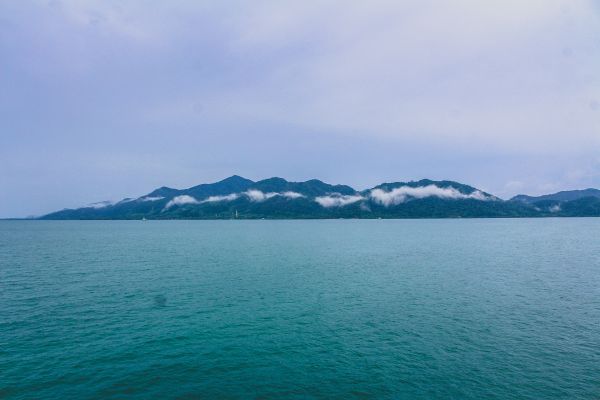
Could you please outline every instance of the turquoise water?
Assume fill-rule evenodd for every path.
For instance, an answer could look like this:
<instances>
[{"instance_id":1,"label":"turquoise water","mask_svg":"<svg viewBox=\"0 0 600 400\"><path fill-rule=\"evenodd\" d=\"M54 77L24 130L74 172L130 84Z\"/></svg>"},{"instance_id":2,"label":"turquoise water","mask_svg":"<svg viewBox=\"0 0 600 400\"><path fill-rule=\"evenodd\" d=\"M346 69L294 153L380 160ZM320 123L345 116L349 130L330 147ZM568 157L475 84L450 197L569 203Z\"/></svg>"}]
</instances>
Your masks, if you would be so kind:
<instances>
[{"instance_id":1,"label":"turquoise water","mask_svg":"<svg viewBox=\"0 0 600 400\"><path fill-rule=\"evenodd\" d=\"M600 219L495 220L175 221L0 221L0 399L175 398L264 398L539 399L600 399Z\"/></svg>"}]
</instances>

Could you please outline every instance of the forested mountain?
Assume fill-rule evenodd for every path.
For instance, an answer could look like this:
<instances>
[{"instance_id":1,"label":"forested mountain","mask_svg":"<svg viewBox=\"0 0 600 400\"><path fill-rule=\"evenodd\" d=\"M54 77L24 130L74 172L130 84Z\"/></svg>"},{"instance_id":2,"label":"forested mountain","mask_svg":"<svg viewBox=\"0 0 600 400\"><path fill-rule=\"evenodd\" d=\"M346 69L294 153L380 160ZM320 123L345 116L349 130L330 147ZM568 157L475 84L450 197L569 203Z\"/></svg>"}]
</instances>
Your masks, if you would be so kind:
<instances>
[{"instance_id":1,"label":"forested mountain","mask_svg":"<svg viewBox=\"0 0 600 400\"><path fill-rule=\"evenodd\" d=\"M103 201L75 209L67 209L46 215L41 219L242 219L349 218L444 218L505 217L580 216L600 216L600 195L594 196L596 189L588 189L584 191L562 192L552 195L536 197L520 195L506 201L471 186L452 181L434 181L430 180L384 183L367 190L359 191L347 185L331 185L315 179L303 182L292 182L276 177L255 182L236 175L215 183L202 184L186 189L177 189L162 187L138 198L128 198L115 203Z\"/></svg>"}]
</instances>

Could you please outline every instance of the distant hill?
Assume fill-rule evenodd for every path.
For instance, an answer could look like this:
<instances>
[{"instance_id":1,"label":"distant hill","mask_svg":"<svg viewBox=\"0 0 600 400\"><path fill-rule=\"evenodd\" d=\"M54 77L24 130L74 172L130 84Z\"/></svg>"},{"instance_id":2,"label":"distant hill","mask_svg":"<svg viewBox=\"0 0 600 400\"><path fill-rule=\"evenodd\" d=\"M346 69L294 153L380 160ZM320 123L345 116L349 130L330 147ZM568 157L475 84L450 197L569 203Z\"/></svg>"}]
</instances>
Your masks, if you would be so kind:
<instances>
[{"instance_id":1,"label":"distant hill","mask_svg":"<svg viewBox=\"0 0 600 400\"><path fill-rule=\"evenodd\" d=\"M582 190L563 191L552 194L536 196L519 195L514 197L509 201L528 205L533 208L543 216L548 214L552 216L579 217L600 216L600 190L590 188Z\"/></svg>"},{"instance_id":2,"label":"distant hill","mask_svg":"<svg viewBox=\"0 0 600 400\"><path fill-rule=\"evenodd\" d=\"M533 203L544 200L551 200L561 202L577 200L582 198L589 197L593 197L600 198L600 190L591 188L581 190L561 191L556 193L539 196L529 196L521 194L516 196L511 199L513 201L519 201L527 203Z\"/></svg>"},{"instance_id":3,"label":"distant hill","mask_svg":"<svg viewBox=\"0 0 600 400\"><path fill-rule=\"evenodd\" d=\"M347 185L332 185L316 179L300 182L291 182L277 176L256 182L236 175L218 182L198 185L187 189L178 189L162 187L137 198L126 198L116 203L108 202L97 202L81 208L63 210L44 215L43 219L248 219L349 218L455 218L573 216L600 216L600 191L593 189L573 192L587 193L587 196L564 195L552 198L545 196L534 197L521 195L506 201L471 186L452 181L436 181L424 179L419 181L383 183L370 189L359 191ZM589 196L592 190L599 193L597 197Z\"/></svg>"}]
</instances>

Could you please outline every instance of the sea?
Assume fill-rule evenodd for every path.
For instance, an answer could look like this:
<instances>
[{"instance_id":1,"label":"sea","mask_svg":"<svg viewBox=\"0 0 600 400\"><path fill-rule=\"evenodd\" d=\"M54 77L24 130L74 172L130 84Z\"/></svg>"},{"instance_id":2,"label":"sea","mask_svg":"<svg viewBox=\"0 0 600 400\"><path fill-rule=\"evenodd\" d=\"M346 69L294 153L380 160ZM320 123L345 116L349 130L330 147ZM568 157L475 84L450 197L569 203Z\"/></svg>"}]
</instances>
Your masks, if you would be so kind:
<instances>
[{"instance_id":1,"label":"sea","mask_svg":"<svg viewBox=\"0 0 600 400\"><path fill-rule=\"evenodd\" d=\"M135 221L0 221L0 399L600 399L600 218L549 218L543 219L317 220Z\"/></svg>"}]
</instances>

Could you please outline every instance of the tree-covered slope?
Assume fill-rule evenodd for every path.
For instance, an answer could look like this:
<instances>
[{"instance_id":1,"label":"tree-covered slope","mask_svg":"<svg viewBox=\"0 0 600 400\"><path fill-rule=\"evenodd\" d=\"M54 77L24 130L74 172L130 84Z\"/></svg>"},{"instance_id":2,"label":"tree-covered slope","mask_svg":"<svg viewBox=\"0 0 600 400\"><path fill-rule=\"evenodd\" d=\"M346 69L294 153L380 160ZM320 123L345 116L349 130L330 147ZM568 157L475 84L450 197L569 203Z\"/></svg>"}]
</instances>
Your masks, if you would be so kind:
<instances>
[{"instance_id":1,"label":"tree-covered slope","mask_svg":"<svg viewBox=\"0 0 600 400\"><path fill-rule=\"evenodd\" d=\"M66 209L43 216L43 219L225 219L236 218L245 219L344 218L452 218L507 217L582 216L600 216L600 198L591 196L565 201L544 198L536 201L517 199L505 201L474 187L453 181L435 181L426 179L418 181L384 183L369 189L358 191L348 185L332 185L315 179L303 182L292 182L276 177L255 182L238 176L233 176L215 183L198 185L187 189L177 189L162 187L135 199L126 199L114 204L102 202L76 209Z\"/></svg>"},{"instance_id":2,"label":"tree-covered slope","mask_svg":"<svg viewBox=\"0 0 600 400\"><path fill-rule=\"evenodd\" d=\"M514 197L510 200L519 201L527 203L534 203L545 200L557 201L558 202L563 202L576 200L588 197L595 197L600 199L600 190L591 188L581 190L561 191L556 193L539 196L530 196L521 194Z\"/></svg>"}]
</instances>

